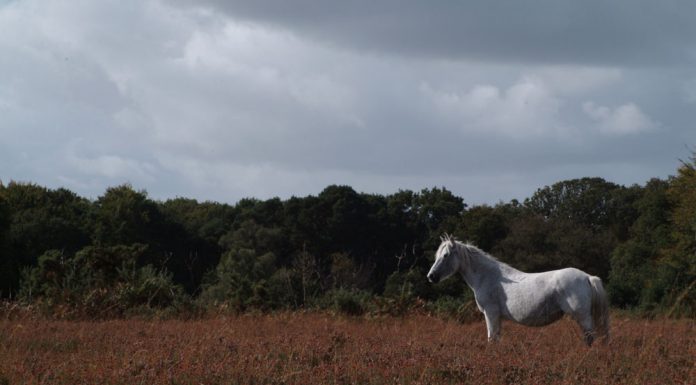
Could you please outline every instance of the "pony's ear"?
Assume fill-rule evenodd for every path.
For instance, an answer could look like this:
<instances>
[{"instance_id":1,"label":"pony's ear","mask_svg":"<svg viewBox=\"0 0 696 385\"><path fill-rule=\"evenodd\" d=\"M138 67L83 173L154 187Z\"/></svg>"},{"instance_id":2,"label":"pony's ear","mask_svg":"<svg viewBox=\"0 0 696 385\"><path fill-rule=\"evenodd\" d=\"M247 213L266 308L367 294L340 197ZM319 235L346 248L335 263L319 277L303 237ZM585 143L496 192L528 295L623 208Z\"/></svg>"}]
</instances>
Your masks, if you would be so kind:
<instances>
[{"instance_id":1,"label":"pony's ear","mask_svg":"<svg viewBox=\"0 0 696 385\"><path fill-rule=\"evenodd\" d=\"M440 236L440 238L441 242L444 243L447 239L447 235L446 233Z\"/></svg>"}]
</instances>

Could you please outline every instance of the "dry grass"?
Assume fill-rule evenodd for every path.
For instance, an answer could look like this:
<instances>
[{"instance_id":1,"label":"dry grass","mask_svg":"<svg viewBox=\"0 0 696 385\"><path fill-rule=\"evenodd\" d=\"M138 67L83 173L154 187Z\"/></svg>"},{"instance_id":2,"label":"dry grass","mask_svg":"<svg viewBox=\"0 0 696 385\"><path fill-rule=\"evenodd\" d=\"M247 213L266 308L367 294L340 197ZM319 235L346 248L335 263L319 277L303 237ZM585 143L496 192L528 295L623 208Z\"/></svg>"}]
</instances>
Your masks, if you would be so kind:
<instances>
[{"instance_id":1,"label":"dry grass","mask_svg":"<svg viewBox=\"0 0 696 385\"><path fill-rule=\"evenodd\" d=\"M161 321L121 320L94 322L41 320L29 317L0 321L0 384L437 384L693 384L696 373L694 359L696 352L694 320L653 320L613 319L613 341L607 346L584 347L575 324L567 319L545 328L526 328L505 322L502 342L490 345L485 342L485 327L482 322L465 325L421 315L399 318L345 318L313 313L285 313L273 315L247 315L188 321L177 320Z\"/></svg>"}]
</instances>

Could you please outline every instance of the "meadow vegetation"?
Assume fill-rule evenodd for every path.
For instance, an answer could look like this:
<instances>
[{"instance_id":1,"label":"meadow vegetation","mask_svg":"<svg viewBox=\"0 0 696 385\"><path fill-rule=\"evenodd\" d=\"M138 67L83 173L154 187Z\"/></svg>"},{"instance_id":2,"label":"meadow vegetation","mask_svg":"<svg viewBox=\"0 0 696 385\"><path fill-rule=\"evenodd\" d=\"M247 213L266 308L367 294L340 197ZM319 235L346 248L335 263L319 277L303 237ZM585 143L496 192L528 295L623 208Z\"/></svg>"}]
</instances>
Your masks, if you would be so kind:
<instances>
[{"instance_id":1,"label":"meadow vegetation","mask_svg":"<svg viewBox=\"0 0 696 385\"><path fill-rule=\"evenodd\" d=\"M693 320L643 319L613 315L613 340L607 345L596 344L589 349L582 343L576 323L566 319L545 328L530 328L504 322L505 335L499 344L486 343L484 322L464 323L415 312L406 317L375 315L356 317L335 316L325 313L296 311L267 314L218 315L194 320L149 320L65 321L17 315L0 321L0 384L375 384L657 384L692 384L695 377L696 338Z\"/></svg>"}]
</instances>

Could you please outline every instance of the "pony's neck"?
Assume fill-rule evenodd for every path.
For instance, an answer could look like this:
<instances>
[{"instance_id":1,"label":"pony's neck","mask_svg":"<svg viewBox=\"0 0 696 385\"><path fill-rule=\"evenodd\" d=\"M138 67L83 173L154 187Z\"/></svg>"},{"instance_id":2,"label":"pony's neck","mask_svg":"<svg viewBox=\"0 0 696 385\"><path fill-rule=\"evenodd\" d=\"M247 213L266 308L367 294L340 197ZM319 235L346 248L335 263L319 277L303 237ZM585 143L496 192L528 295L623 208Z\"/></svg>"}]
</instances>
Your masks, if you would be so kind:
<instances>
[{"instance_id":1,"label":"pony's neck","mask_svg":"<svg viewBox=\"0 0 696 385\"><path fill-rule=\"evenodd\" d=\"M483 280L488 279L500 279L509 274L517 272L514 268L500 262L474 246L458 242L457 244L462 261L460 265L460 273L462 277L472 289L478 288Z\"/></svg>"}]
</instances>

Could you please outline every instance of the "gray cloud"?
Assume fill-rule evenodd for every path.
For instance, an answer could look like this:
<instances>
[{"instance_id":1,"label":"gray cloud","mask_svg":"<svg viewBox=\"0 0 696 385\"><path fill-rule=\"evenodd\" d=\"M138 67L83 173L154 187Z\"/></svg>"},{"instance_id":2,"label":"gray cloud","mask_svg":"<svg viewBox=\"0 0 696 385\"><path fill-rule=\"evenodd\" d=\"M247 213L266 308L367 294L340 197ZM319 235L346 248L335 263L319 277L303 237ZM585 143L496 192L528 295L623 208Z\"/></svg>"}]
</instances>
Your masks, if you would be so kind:
<instances>
[{"instance_id":1,"label":"gray cloud","mask_svg":"<svg viewBox=\"0 0 696 385\"><path fill-rule=\"evenodd\" d=\"M209 0L193 2L178 0L179 4L206 5L216 11L226 12L231 17L279 26L335 45L384 53L472 60L595 65L647 66L658 65L693 65L696 59L696 25L693 21L696 4L690 1L675 0L663 1L594 1L549 0L532 2L516 1L458 1L436 2L384 0L380 1L337 1L305 0L291 2L271 0Z\"/></svg>"},{"instance_id":2,"label":"gray cloud","mask_svg":"<svg viewBox=\"0 0 696 385\"><path fill-rule=\"evenodd\" d=\"M625 6L599 13L590 2L570 6L555 2L527 9L514 2L498 10L485 7L382 3L324 2L275 3L261 2L208 2L206 7L179 2L56 2L18 1L0 7L0 170L0 180L28 180L53 187L64 186L94 198L108 186L128 181L159 198L183 196L232 202L246 196L264 197L315 194L329 183L351 184L361 191L385 193L444 185L474 203L523 198L539 187L563 179L596 175L621 183L637 183L673 172L696 139L693 88L696 71L679 65L688 62L694 38L675 34L682 12L673 12L667 3L653 13L644 52L632 43L634 26L646 22L644 12L629 12ZM618 34L598 38L612 24ZM604 57L607 44L618 46ZM582 22L597 18L594 28Z\"/></svg>"}]
</instances>

